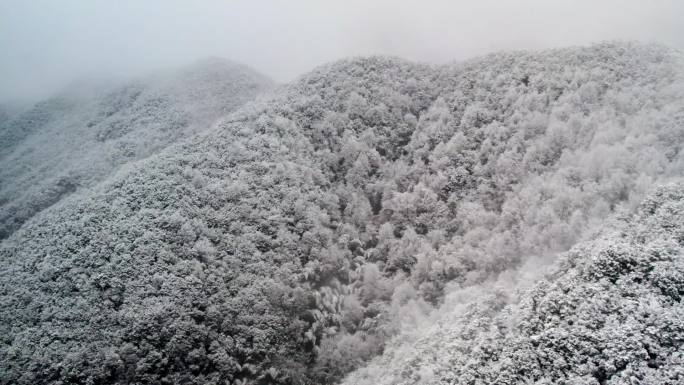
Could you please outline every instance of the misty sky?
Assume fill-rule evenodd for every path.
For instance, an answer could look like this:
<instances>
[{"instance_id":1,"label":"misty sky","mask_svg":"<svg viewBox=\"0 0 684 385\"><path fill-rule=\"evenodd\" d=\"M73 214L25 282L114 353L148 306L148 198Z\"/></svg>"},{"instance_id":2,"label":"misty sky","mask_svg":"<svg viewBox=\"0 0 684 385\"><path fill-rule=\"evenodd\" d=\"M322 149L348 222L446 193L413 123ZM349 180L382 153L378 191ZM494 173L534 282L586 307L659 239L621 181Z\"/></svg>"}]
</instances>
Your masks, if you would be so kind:
<instances>
[{"instance_id":1,"label":"misty sky","mask_svg":"<svg viewBox=\"0 0 684 385\"><path fill-rule=\"evenodd\" d=\"M325 1L271 0L232 1L126 0L107 1L99 0L0 0L0 100L31 99L47 96L75 79L105 76L130 76L155 69L184 65L207 56L220 56L245 63L281 82L288 81L322 63L352 55L389 54L420 61L439 63L467 58L501 49L522 49L566 46L612 39L630 39L659 42L684 50L684 0L523 0L519 1L469 0L436 1L366 0Z\"/></svg>"}]
</instances>

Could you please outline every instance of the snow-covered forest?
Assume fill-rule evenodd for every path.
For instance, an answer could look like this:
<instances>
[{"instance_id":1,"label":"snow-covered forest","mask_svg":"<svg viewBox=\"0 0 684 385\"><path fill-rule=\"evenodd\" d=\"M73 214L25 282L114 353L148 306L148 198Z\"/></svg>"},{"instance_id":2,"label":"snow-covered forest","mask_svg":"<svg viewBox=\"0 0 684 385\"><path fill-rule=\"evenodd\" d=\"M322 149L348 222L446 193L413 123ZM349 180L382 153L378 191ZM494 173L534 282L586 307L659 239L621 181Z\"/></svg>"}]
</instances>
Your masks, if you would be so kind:
<instances>
[{"instance_id":1,"label":"snow-covered forest","mask_svg":"<svg viewBox=\"0 0 684 385\"><path fill-rule=\"evenodd\" d=\"M424 328L395 339L383 356L349 377L344 384L449 384L453 383L538 384L676 384L682 382L682 336L684 317L681 301L683 276L684 186L680 183L662 186L643 201L636 213L619 215L588 241L579 244L561 256L552 270L530 288L516 293L509 291L512 280L521 280L523 272L501 276L495 285L462 287L447 294L444 305L420 325Z\"/></svg>"},{"instance_id":2,"label":"snow-covered forest","mask_svg":"<svg viewBox=\"0 0 684 385\"><path fill-rule=\"evenodd\" d=\"M503 52L438 67L382 56L343 59L317 68L290 83L278 86L246 67L211 59L185 70L120 86L78 86L25 110L10 106L0 109L0 287L0 384L677 384L683 382L684 208L684 57L681 52L653 44L605 43L590 46L538 51Z\"/></svg>"},{"instance_id":3,"label":"snow-covered forest","mask_svg":"<svg viewBox=\"0 0 684 385\"><path fill-rule=\"evenodd\" d=\"M205 129L217 118L232 111L272 86L271 80L246 67L220 59L206 59L188 68L152 75L121 85L111 81L97 81L79 82L53 97L23 110L17 106L0 107L0 187L0 239L5 238L35 214L82 187L88 187L104 179L124 164L150 156L168 145Z\"/></svg>"}]
</instances>

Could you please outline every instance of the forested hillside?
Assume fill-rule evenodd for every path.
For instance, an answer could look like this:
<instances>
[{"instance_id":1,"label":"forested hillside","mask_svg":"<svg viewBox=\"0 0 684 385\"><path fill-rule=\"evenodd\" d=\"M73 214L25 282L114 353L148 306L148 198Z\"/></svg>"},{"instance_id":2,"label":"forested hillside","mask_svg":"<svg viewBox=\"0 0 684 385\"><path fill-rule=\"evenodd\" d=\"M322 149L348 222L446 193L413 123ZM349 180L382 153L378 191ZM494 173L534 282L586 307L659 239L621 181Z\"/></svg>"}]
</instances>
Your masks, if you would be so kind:
<instances>
[{"instance_id":1,"label":"forested hillside","mask_svg":"<svg viewBox=\"0 0 684 385\"><path fill-rule=\"evenodd\" d=\"M183 69L141 78L123 85L117 85L110 82L79 82L57 95L19 113L9 106L0 110L0 239L5 238L32 216L80 188L90 186L104 179L123 164L150 156L170 144L207 128L219 117L234 110L272 86L270 80L246 67L219 59L208 59Z\"/></svg>"},{"instance_id":2,"label":"forested hillside","mask_svg":"<svg viewBox=\"0 0 684 385\"><path fill-rule=\"evenodd\" d=\"M22 112L25 107L25 103L21 102L15 102L7 101L0 104L0 127L4 127L7 123L9 121L13 119Z\"/></svg>"},{"instance_id":3,"label":"forested hillside","mask_svg":"<svg viewBox=\"0 0 684 385\"><path fill-rule=\"evenodd\" d=\"M434 67L386 57L355 58L325 65L223 118L222 123L174 145L50 206L10 236L0 245L0 376L6 384L66 383L333 384L383 351L387 342L435 312L449 314L450 293L479 290L485 320L535 319L523 299L514 319L496 313L507 303L489 284L530 264L549 264L580 241L587 240L617 212L631 214L650 190L684 174L684 63L679 53L659 46L635 44L604 44L581 48L496 54L453 65ZM423 375L447 382L495 382L500 356L452 357L449 349L429 374L401 362L400 339L388 345L388 355L348 381L373 377L387 361L387 381L420 383ZM472 338L489 338L494 353L510 338L524 339L547 326L545 319L514 332L490 330L464 321L455 338L472 330ZM601 281L610 270L590 272L595 265L577 256L566 279L578 281L573 300L596 287L582 286L590 274L607 287L621 279L621 270ZM637 360L614 362L614 370L598 357L580 369L560 371L550 381L591 375L601 384ZM657 205L654 219L637 217L671 245L654 263L678 255L669 234L658 221L675 220L658 207L678 207L676 201ZM511 360L509 383L523 383L551 366L546 360L518 375ZM449 365L451 360L481 359L482 373L457 372ZM660 342L662 365L675 365L677 343ZM539 284L539 300L551 306L556 287ZM642 243L637 227L624 238L624 249ZM531 359L556 336L524 351ZM443 338L447 350L453 339L436 329L425 337ZM641 284L624 289L655 292L643 276ZM581 349L601 349L600 341L588 339ZM579 248L576 255L598 255L599 250ZM663 311L680 313L678 300ZM548 285L573 285L564 280L550 280ZM641 259L635 257L634 271L641 273ZM665 308L666 294L653 303ZM582 352L563 355L582 361ZM677 288L676 274L665 284ZM426 356L413 358L417 368Z\"/></svg>"},{"instance_id":4,"label":"forested hillside","mask_svg":"<svg viewBox=\"0 0 684 385\"><path fill-rule=\"evenodd\" d=\"M383 357L346 379L345 383L359 385L404 384L679 384L683 382L684 307L680 305L684 290L684 183L661 187L641 204L636 214L620 216L591 240L576 246L562 256L554 268L532 288L519 294L505 290L503 286L454 291L418 338L389 347Z\"/></svg>"}]
</instances>

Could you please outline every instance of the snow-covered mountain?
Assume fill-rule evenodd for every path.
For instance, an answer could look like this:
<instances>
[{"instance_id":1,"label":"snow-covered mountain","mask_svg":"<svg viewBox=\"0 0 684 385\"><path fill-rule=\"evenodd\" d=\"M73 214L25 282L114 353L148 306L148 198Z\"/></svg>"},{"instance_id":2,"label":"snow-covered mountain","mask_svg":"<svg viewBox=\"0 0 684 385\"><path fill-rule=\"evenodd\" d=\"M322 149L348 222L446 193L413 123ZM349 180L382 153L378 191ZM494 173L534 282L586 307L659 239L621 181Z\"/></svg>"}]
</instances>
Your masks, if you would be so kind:
<instances>
[{"instance_id":1,"label":"snow-covered mountain","mask_svg":"<svg viewBox=\"0 0 684 385\"><path fill-rule=\"evenodd\" d=\"M234 110L272 86L271 81L247 67L220 59L207 59L185 68L135 80L124 85L117 85L105 82L81 82L55 96L19 113L9 110L4 114L0 112L0 239L5 238L32 216L82 187L88 187L104 179L124 164L150 156L172 143L206 129L219 117Z\"/></svg>"},{"instance_id":2,"label":"snow-covered mountain","mask_svg":"<svg viewBox=\"0 0 684 385\"><path fill-rule=\"evenodd\" d=\"M562 349L552 344L566 331L585 333L581 321L561 330L530 308L533 297L555 318L554 301L566 295L569 309L579 297L602 290L617 295L623 288L652 295L632 298L635 306L659 306L671 315L682 310L670 294L658 294L643 269L679 266L681 235L668 211L679 207L676 184L661 190L653 219L638 206L654 187L681 178L684 171L684 62L680 53L659 46L623 43L535 52L501 53L438 68L385 57L353 58L323 66L222 118L219 123L75 192L37 214L0 245L0 368L3 383L68 383L321 384L337 382L371 360L370 366L347 377L347 382L421 383L424 379L455 383L595 380L602 384L627 376L626 369L655 362L676 367L678 342L658 342L658 356L606 362L603 341L638 335L626 327L559 357L569 365L585 361L585 367L550 371L555 355L516 374L517 361ZM626 263L643 281L630 286L613 260L596 236L612 226L626 230L621 250L639 246ZM548 278L529 294L514 295L516 288L526 289L560 256L568 262L556 271L567 272L567 278ZM651 259L639 237L653 234L669 251ZM609 310L604 327L630 311L627 298ZM682 333L679 322L648 326L665 333ZM452 346L477 350L477 357L452 357ZM520 344L521 357L499 352L510 341ZM636 225L610 225L615 216L634 216ZM483 372L466 372L460 362L478 362ZM463 309L453 304L468 293L476 293ZM440 327L439 316L464 322ZM662 280L678 290L677 274ZM533 346L537 328L548 338ZM663 375L643 369L637 374L645 378ZM424 361L434 352L441 359L429 366ZM510 357L506 373L497 357ZM509 285L503 294L494 287L498 281ZM566 327L569 317L553 321Z\"/></svg>"}]
</instances>

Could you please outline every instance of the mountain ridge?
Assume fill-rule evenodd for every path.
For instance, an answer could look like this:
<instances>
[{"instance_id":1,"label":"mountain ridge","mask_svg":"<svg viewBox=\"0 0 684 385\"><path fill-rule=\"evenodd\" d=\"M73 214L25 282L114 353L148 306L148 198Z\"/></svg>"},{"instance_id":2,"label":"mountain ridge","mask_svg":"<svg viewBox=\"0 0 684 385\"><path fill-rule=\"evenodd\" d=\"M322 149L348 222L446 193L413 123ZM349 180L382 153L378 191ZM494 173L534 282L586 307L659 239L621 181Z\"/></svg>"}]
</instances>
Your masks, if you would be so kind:
<instances>
[{"instance_id":1,"label":"mountain ridge","mask_svg":"<svg viewBox=\"0 0 684 385\"><path fill-rule=\"evenodd\" d=\"M382 352L385 342L401 332L401 317L421 317L439 307L454 287L473 288L534 258L547 262L587 237L617 211L634 209L651 187L681 176L682 67L675 53L654 45L601 45L525 55L491 56L463 66L434 67L378 57L348 60L324 66L223 118L218 124L141 161L31 219L0 246L2 360L8 383L65 382L149 383L333 383Z\"/></svg>"},{"instance_id":2,"label":"mountain ridge","mask_svg":"<svg viewBox=\"0 0 684 385\"><path fill-rule=\"evenodd\" d=\"M94 184L125 163L150 156L171 143L205 128L222 115L235 109L272 86L272 81L242 65L220 59L211 59L186 68L136 79L123 85L94 83L74 85L52 98L39 103L0 126L0 160L6 165L0 174L0 239L5 238L31 216L80 188Z\"/></svg>"}]
</instances>

